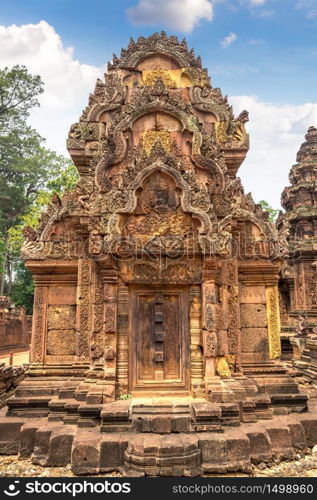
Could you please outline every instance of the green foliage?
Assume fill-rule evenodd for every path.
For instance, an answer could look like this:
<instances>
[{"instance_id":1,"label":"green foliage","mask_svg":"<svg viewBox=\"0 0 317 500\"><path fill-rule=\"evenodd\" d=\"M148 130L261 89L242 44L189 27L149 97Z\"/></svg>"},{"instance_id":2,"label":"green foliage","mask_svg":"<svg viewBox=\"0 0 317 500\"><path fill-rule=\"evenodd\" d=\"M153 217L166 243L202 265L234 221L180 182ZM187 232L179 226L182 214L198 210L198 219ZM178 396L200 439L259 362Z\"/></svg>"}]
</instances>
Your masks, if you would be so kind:
<instances>
[{"instance_id":1,"label":"green foliage","mask_svg":"<svg viewBox=\"0 0 317 500\"><path fill-rule=\"evenodd\" d=\"M30 313L33 300L33 284L31 275L19 258L20 251L23 240L22 230L26 225L36 228L40 214L49 201L53 193L62 194L63 190L73 188L78 179L77 170L69 160L44 147L44 139L33 129L27 124L26 120L32 107L39 105L37 97L43 90L43 83L38 75L30 75L24 66L15 66L11 69L5 68L0 71L0 295L4 293L11 294L17 304L25 306Z\"/></svg>"},{"instance_id":2,"label":"green foliage","mask_svg":"<svg viewBox=\"0 0 317 500\"><path fill-rule=\"evenodd\" d=\"M279 212L279 210L274 208L270 206L268 202L264 200L260 200L259 203L265 212L266 211L269 215L269 221L273 223L275 222L278 216Z\"/></svg>"},{"instance_id":3,"label":"green foliage","mask_svg":"<svg viewBox=\"0 0 317 500\"><path fill-rule=\"evenodd\" d=\"M10 121L25 119L29 114L30 109L39 105L37 97L39 94L43 92L43 83L39 75L34 76L29 74L25 66L16 65L10 69L6 67L2 70L0 68L0 121L4 121L8 123Z\"/></svg>"},{"instance_id":4,"label":"green foliage","mask_svg":"<svg viewBox=\"0 0 317 500\"><path fill-rule=\"evenodd\" d=\"M67 166L63 169L58 177L52 180L48 181L47 187L52 193L56 193L60 195L66 190L72 190L75 186L79 178L78 172L75 166L69 161Z\"/></svg>"},{"instance_id":5,"label":"green foliage","mask_svg":"<svg viewBox=\"0 0 317 500\"><path fill-rule=\"evenodd\" d=\"M15 268L15 275L12 290L11 296L14 304L26 307L26 313L30 315L32 314L33 306L34 288L34 284L31 272L25 267L22 261L17 261Z\"/></svg>"},{"instance_id":6,"label":"green foliage","mask_svg":"<svg viewBox=\"0 0 317 500\"><path fill-rule=\"evenodd\" d=\"M132 399L132 398L131 394L123 394L120 396L120 400L127 400Z\"/></svg>"}]
</instances>

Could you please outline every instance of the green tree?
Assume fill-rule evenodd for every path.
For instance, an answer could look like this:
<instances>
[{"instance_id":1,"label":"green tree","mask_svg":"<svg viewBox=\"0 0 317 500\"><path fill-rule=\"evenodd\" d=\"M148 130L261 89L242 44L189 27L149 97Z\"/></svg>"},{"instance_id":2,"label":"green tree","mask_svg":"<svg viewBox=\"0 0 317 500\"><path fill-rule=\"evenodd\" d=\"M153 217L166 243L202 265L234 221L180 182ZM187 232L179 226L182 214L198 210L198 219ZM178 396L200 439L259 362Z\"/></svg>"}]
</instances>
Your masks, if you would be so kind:
<instances>
[{"instance_id":1,"label":"green tree","mask_svg":"<svg viewBox=\"0 0 317 500\"><path fill-rule=\"evenodd\" d=\"M4 294L4 288L6 280L6 293L10 295L13 289L13 282L16 277L19 282L27 277L27 273L21 270L18 255L23 240L22 231L24 225L34 225L43 207L48 201L53 192L61 193L64 187L71 188L77 180L78 176L76 169L69 160L44 147L44 139L33 129L28 125L26 120L31 109L35 106L39 105L37 97L43 90L43 85L40 77L36 75L30 75L24 66L15 66L11 69L0 70L0 267L0 295Z\"/></svg>"},{"instance_id":2,"label":"green tree","mask_svg":"<svg viewBox=\"0 0 317 500\"><path fill-rule=\"evenodd\" d=\"M4 121L8 123L9 120L16 119L19 121L22 119L26 119L29 114L30 109L39 105L37 96L43 92L43 83L39 75L33 75L29 74L25 66L16 65L10 69L6 67L0 71L0 121Z\"/></svg>"},{"instance_id":3,"label":"green tree","mask_svg":"<svg viewBox=\"0 0 317 500\"><path fill-rule=\"evenodd\" d=\"M277 218L279 213L279 209L275 209L271 206L270 206L268 202L264 200L260 200L259 203L265 212L266 211L269 215L269 221L273 223L275 222Z\"/></svg>"},{"instance_id":4,"label":"green tree","mask_svg":"<svg viewBox=\"0 0 317 500\"><path fill-rule=\"evenodd\" d=\"M11 265L13 278L10 284L9 279L8 265L7 267L7 291L9 291L13 301L16 305L21 305L26 308L27 314L31 314L33 306L34 285L31 273L20 259L20 251L24 240L23 229L26 225L36 229L40 215L50 201L54 192L61 196L65 189L71 190L76 184L79 177L77 170L74 165L68 164L58 177L48 183L47 190L40 190L25 214L21 218L20 222L9 229L8 234L8 243L7 247L9 255L8 261Z\"/></svg>"}]
</instances>

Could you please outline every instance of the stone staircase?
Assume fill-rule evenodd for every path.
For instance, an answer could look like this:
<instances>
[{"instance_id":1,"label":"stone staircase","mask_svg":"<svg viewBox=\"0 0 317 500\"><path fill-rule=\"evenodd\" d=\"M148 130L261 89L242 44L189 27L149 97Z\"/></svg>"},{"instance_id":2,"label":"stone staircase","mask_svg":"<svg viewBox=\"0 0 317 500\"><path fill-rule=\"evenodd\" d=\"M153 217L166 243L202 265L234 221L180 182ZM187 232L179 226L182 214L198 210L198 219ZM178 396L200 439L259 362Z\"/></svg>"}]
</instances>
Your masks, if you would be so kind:
<instances>
[{"instance_id":1,"label":"stone staircase","mask_svg":"<svg viewBox=\"0 0 317 500\"><path fill-rule=\"evenodd\" d=\"M290 459L298 452L302 453L317 442L317 413L307 413L307 395L294 391L292 380L287 375L282 391L278 394L273 373L256 372L257 367L249 366L251 376L209 380L209 400L186 397L151 397L112 401L112 387L103 380L91 380L75 378L42 382L38 378L36 386L25 381L20 384L14 396L8 400L7 416L0 420L0 453L15 453L24 458L30 456L33 463L48 466L63 466L71 463L73 472L84 475L118 471L128 476L157 475L194 476L210 473L249 472L253 463L269 463L275 460ZM283 369L277 376L283 381Z\"/></svg>"},{"instance_id":2,"label":"stone staircase","mask_svg":"<svg viewBox=\"0 0 317 500\"><path fill-rule=\"evenodd\" d=\"M74 474L86 475L117 471L127 476L197 476L209 473L250 472L253 464L263 462L267 463L294 458L295 454L304 454L308 447L313 447L317 442L317 414L306 413L272 418L251 423L238 423L227 403L223 408L198 402L194 412L196 425L202 426L191 432L174 432L163 432L159 422L167 412L165 406L163 415L154 405L151 415L154 419L146 431L136 431L133 427L134 418L139 423L139 415L146 416L145 409L137 405L134 412L128 411L128 406L120 403L109 404L101 410L102 426L83 427L50 420L46 417L35 419L25 419L20 417L0 418L0 454L17 454L22 458L31 458L32 463L44 466L65 466L71 462ZM184 418L184 423L190 418L186 408L174 407L176 417ZM226 422L223 418L227 418L230 412L232 420ZM157 432L152 432L156 425ZM142 419L142 429L145 423Z\"/></svg>"}]
</instances>

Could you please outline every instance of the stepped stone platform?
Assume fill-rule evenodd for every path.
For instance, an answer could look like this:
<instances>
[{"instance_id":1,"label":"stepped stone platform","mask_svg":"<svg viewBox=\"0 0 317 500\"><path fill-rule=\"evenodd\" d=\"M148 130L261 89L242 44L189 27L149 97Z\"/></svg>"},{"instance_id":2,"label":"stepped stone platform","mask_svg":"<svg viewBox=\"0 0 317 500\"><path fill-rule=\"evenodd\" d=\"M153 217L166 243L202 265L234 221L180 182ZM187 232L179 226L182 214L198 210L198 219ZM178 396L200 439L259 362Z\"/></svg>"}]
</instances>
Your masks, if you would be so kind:
<instances>
[{"instance_id":1,"label":"stepped stone platform","mask_svg":"<svg viewBox=\"0 0 317 500\"><path fill-rule=\"evenodd\" d=\"M209 473L250 472L253 464L293 459L296 453L302 453L317 443L317 414L302 410L286 415L274 415L269 395L257 395L240 402L224 403L209 402L204 399L184 398L136 398L103 404L77 400L71 392L63 391L63 399L42 394L42 401L38 396L32 419L16 406L12 407L14 396L9 404L8 414L0 419L0 454L16 454L23 458L31 458L32 463L44 466L65 466L71 463L73 472L78 475L88 475L116 471L128 476L198 476ZM43 417L44 402L48 400L49 410Z\"/></svg>"}]
</instances>

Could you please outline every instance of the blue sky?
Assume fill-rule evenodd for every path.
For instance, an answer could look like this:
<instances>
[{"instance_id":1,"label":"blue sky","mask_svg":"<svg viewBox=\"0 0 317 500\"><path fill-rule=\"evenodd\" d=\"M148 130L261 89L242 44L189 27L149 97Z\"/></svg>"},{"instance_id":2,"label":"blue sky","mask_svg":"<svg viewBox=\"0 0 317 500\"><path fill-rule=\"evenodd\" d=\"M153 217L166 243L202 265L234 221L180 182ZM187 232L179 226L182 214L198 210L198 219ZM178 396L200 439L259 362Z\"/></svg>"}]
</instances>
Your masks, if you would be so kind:
<instances>
[{"instance_id":1,"label":"blue sky","mask_svg":"<svg viewBox=\"0 0 317 500\"><path fill-rule=\"evenodd\" d=\"M287 182L287 174L308 126L317 122L317 0L92 0L88 1L76 0L0 0L0 66L24 63L34 72L42 73L48 92L43 98L41 111L37 111L32 118L34 124L48 140L48 144L61 152L65 152L64 141L68 127L80 114L96 79L102 73L106 61L128 44L130 36L145 36L162 29L181 37L186 36L188 42L202 57L203 63L209 70L213 85L222 88L224 94L228 94L237 112L249 105L250 119L251 149L248 160L241 170L241 176L248 190L252 189L256 199L265 198L276 206L279 201L279 192ZM47 113L51 114L51 122L47 124Z\"/></svg>"},{"instance_id":2,"label":"blue sky","mask_svg":"<svg viewBox=\"0 0 317 500\"><path fill-rule=\"evenodd\" d=\"M74 55L83 63L101 66L119 48L127 45L130 36L149 35L155 30L166 29L181 36L186 35L190 45L195 47L202 57L205 64L210 70L215 86L221 86L228 94L255 93L259 96L272 102L302 102L303 97L313 100L317 100L317 0L312 0L305 5L297 0L268 0L262 4L252 6L248 1L217 1L214 6L214 17L212 21L201 20L191 34L161 24L150 26L134 26L129 20L125 10L138 3L132 0L47 0L1 0L0 25L36 23L43 19L53 26L62 38L65 45L74 47ZM219 49L219 41L232 32L237 35L237 40L227 49ZM309 12L313 12L314 3L316 8L316 15L309 18Z\"/></svg>"}]
</instances>

